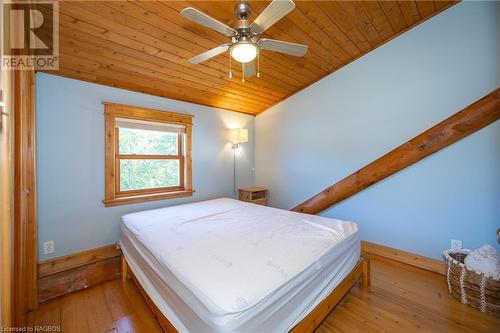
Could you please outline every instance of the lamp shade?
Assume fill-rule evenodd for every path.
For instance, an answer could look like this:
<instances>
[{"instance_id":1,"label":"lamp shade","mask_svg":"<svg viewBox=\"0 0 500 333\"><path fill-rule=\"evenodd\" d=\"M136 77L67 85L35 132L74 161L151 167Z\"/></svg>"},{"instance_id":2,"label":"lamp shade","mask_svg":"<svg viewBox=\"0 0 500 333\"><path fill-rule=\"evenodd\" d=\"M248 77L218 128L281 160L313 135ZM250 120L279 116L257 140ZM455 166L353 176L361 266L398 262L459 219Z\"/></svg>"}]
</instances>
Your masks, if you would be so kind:
<instances>
[{"instance_id":1,"label":"lamp shade","mask_svg":"<svg viewBox=\"0 0 500 333\"><path fill-rule=\"evenodd\" d=\"M231 129L230 132L230 141L234 144L244 143L248 142L248 129L242 128L237 128L235 129Z\"/></svg>"},{"instance_id":2,"label":"lamp shade","mask_svg":"<svg viewBox=\"0 0 500 333\"><path fill-rule=\"evenodd\" d=\"M245 42L238 42L231 47L230 53L233 58L237 61L241 63L246 63L251 61L255 59L257 55L257 49L255 45L251 43Z\"/></svg>"}]
</instances>

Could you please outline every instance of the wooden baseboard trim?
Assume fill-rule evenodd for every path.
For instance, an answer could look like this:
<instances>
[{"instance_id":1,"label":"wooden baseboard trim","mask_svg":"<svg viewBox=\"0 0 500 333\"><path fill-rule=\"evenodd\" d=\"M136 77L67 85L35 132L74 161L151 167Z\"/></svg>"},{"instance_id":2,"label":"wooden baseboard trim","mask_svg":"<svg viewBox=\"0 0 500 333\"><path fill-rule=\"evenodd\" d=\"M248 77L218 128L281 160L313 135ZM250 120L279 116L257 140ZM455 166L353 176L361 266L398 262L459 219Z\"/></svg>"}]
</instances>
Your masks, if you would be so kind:
<instances>
[{"instance_id":1,"label":"wooden baseboard trim","mask_svg":"<svg viewBox=\"0 0 500 333\"><path fill-rule=\"evenodd\" d=\"M361 243L361 247L362 255L366 257L370 257L370 255L375 255L381 257L390 259L433 272L438 273L442 275L446 275L445 263L442 261L412 253L401 250L378 244L362 240Z\"/></svg>"},{"instance_id":2,"label":"wooden baseboard trim","mask_svg":"<svg viewBox=\"0 0 500 333\"><path fill-rule=\"evenodd\" d=\"M114 243L106 246L76 253L45 261L39 263L38 270L39 271L38 278L39 292L38 299L40 303L75 291L89 287L104 281L119 278L121 270L120 261L121 252Z\"/></svg>"},{"instance_id":3,"label":"wooden baseboard trim","mask_svg":"<svg viewBox=\"0 0 500 333\"><path fill-rule=\"evenodd\" d=\"M109 245L71 254L40 262L38 266L38 276L39 278L74 268L104 260L110 258L122 255L120 251L114 243Z\"/></svg>"}]
</instances>

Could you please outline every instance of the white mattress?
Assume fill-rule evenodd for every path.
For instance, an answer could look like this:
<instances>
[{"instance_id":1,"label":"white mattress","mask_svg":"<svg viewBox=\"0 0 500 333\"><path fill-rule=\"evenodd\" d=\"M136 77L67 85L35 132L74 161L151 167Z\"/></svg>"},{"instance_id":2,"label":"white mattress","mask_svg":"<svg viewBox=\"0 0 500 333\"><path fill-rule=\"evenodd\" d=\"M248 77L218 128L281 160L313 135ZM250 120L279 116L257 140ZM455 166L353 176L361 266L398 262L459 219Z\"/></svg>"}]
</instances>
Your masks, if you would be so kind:
<instances>
[{"instance_id":1,"label":"white mattress","mask_svg":"<svg viewBox=\"0 0 500 333\"><path fill-rule=\"evenodd\" d=\"M177 329L182 332L286 332L307 315L353 269L359 258L360 248L357 224L353 223L261 206L230 199L218 199L207 201L123 215L121 247L132 270L152 300Z\"/></svg>"}]
</instances>

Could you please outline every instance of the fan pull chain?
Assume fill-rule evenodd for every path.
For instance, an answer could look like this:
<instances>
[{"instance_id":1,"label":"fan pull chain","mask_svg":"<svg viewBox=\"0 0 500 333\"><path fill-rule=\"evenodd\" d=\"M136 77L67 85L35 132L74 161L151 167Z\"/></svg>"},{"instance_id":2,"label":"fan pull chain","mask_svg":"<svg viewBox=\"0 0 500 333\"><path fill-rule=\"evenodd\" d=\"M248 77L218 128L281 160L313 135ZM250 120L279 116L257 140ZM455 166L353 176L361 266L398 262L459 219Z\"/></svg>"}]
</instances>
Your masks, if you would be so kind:
<instances>
[{"instance_id":1,"label":"fan pull chain","mask_svg":"<svg viewBox=\"0 0 500 333\"><path fill-rule=\"evenodd\" d=\"M242 63L242 82L245 82L245 76L244 78L245 72L244 68L245 64L245 63Z\"/></svg>"},{"instance_id":2,"label":"fan pull chain","mask_svg":"<svg viewBox=\"0 0 500 333\"><path fill-rule=\"evenodd\" d=\"M232 76L232 67L231 58L231 54L229 54L229 61L230 59L229 64L229 77L231 80Z\"/></svg>"},{"instance_id":3,"label":"fan pull chain","mask_svg":"<svg viewBox=\"0 0 500 333\"><path fill-rule=\"evenodd\" d=\"M259 49L257 56L257 77L260 78L260 51Z\"/></svg>"}]
</instances>

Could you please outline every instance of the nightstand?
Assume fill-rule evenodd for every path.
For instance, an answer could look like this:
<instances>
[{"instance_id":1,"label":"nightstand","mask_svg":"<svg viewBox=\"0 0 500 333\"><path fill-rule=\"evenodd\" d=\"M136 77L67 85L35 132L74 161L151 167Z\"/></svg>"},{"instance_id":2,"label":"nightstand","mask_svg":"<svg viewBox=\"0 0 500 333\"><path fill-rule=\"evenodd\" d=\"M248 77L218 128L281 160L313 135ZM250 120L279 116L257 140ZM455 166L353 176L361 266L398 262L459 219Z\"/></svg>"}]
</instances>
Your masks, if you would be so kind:
<instances>
[{"instance_id":1,"label":"nightstand","mask_svg":"<svg viewBox=\"0 0 500 333\"><path fill-rule=\"evenodd\" d=\"M268 189L266 188L254 186L250 186L248 187L240 188L239 191L239 200L253 203L267 206L267 203Z\"/></svg>"}]
</instances>

